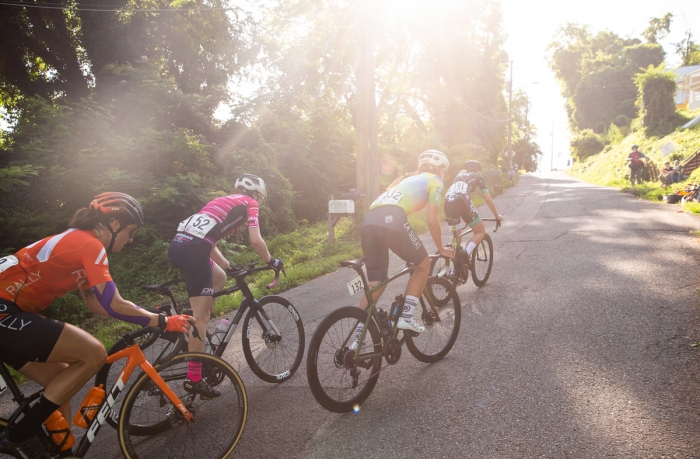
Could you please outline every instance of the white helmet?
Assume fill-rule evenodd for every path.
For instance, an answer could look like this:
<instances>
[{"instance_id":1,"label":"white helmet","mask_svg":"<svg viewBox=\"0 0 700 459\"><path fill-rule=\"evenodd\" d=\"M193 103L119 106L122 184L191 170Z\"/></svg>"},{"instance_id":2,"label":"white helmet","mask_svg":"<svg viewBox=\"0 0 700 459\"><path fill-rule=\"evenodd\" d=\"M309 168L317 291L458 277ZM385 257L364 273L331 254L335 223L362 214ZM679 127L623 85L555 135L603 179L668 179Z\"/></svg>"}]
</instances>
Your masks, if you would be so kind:
<instances>
[{"instance_id":1,"label":"white helmet","mask_svg":"<svg viewBox=\"0 0 700 459\"><path fill-rule=\"evenodd\" d=\"M248 191L257 191L264 199L267 195L266 187L264 181L260 177L250 174L244 174L238 178L235 183L235 188L238 189L239 187L243 188Z\"/></svg>"},{"instance_id":2,"label":"white helmet","mask_svg":"<svg viewBox=\"0 0 700 459\"><path fill-rule=\"evenodd\" d=\"M449 168L449 161L445 154L437 150L427 150L419 155L419 161L418 168L425 164L429 164L436 167L440 167Z\"/></svg>"}]
</instances>

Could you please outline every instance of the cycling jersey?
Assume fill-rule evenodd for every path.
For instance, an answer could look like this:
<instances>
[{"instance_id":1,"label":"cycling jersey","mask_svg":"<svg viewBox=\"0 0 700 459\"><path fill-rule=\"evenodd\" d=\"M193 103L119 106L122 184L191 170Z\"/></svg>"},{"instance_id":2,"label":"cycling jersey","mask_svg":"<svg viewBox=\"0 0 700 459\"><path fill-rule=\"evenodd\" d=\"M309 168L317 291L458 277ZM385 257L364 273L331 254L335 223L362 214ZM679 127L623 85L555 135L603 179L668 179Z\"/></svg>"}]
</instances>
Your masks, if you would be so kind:
<instances>
[{"instance_id":1,"label":"cycling jersey","mask_svg":"<svg viewBox=\"0 0 700 459\"><path fill-rule=\"evenodd\" d=\"M395 205L401 207L407 215L423 209L428 204L435 205L439 205L444 186L443 180L438 175L426 172L405 178L398 184L390 188L381 195L371 204L370 209L382 206L391 205Z\"/></svg>"},{"instance_id":2,"label":"cycling jersey","mask_svg":"<svg viewBox=\"0 0 700 459\"><path fill-rule=\"evenodd\" d=\"M489 193L486 183L482 175L477 172L460 172L455 178L453 183L446 193L446 201L450 201L462 198L467 197L479 188L484 195Z\"/></svg>"},{"instance_id":3,"label":"cycling jersey","mask_svg":"<svg viewBox=\"0 0 700 459\"><path fill-rule=\"evenodd\" d=\"M22 249L13 255L0 259L0 298L13 302L24 311L32 313L42 310L49 306L55 298L77 289L87 289L112 280L108 267L108 261L105 248L92 231L70 229L64 232L41 240Z\"/></svg>"},{"instance_id":4,"label":"cycling jersey","mask_svg":"<svg viewBox=\"0 0 700 459\"><path fill-rule=\"evenodd\" d=\"M258 203L253 199L243 194L235 194L214 199L207 204L196 214L181 222L178 228L178 233L185 233L204 240L211 245L215 245L217 241L238 231L244 223L248 223L248 228L259 227L258 215L259 211Z\"/></svg>"}]
</instances>

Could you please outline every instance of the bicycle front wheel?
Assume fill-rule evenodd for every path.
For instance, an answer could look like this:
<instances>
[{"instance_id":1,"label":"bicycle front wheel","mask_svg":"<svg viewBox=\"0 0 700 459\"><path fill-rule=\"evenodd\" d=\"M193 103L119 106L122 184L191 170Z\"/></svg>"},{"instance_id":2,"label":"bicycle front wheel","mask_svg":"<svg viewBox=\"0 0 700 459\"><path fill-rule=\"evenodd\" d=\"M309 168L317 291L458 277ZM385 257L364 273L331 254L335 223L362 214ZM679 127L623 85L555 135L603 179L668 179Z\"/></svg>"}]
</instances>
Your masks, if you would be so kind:
<instances>
[{"instance_id":1,"label":"bicycle front wheel","mask_svg":"<svg viewBox=\"0 0 700 459\"><path fill-rule=\"evenodd\" d=\"M245 358L252 371L262 380L273 383L283 382L292 377L298 368L303 357L305 342L304 328L300 316L292 304L284 298L277 296L268 296L259 300L260 311L252 307L245 318L245 329L242 335L242 345Z\"/></svg>"},{"instance_id":2,"label":"bicycle front wheel","mask_svg":"<svg viewBox=\"0 0 700 459\"><path fill-rule=\"evenodd\" d=\"M307 362L307 377L312 394L321 406L333 412L349 412L366 400L377 383L382 361L381 355L371 358L355 360L355 351L349 349L355 339L355 331L357 324L367 322L367 313L358 307L348 306L334 311L322 320L311 339ZM380 334L374 321L370 321L369 328L360 347L360 353L382 352L382 344Z\"/></svg>"},{"instance_id":3,"label":"bicycle front wheel","mask_svg":"<svg viewBox=\"0 0 700 459\"><path fill-rule=\"evenodd\" d=\"M201 353L184 353L155 368L160 376L194 417L189 423L181 413L164 394L159 385L144 373L126 396L120 413L118 430L120 447L126 459L167 458L227 458L239 442L247 419L248 403L246 392L240 377L229 364L217 356ZM210 399L185 391L183 384L188 374L188 362L200 362L202 366L202 376L220 395ZM133 426L160 426L151 434L145 437L141 427L133 434Z\"/></svg>"},{"instance_id":4,"label":"bicycle front wheel","mask_svg":"<svg viewBox=\"0 0 700 459\"><path fill-rule=\"evenodd\" d=\"M485 234L483 239L479 245L474 249L471 255L472 274L472 278L475 284L479 287L485 285L490 275L493 262L493 246L492 241L489 235Z\"/></svg>"},{"instance_id":5,"label":"bicycle front wheel","mask_svg":"<svg viewBox=\"0 0 700 459\"><path fill-rule=\"evenodd\" d=\"M434 302L435 308L433 309L427 299L425 293L420 299L422 312L421 317L426 330L416 337L409 336L406 341L406 345L413 356L420 361L430 363L441 360L452 348L458 335L461 322L461 304L457 293L451 283L444 279L434 277L430 277L426 286L426 292L437 292L441 298L447 298L446 302Z\"/></svg>"},{"instance_id":6,"label":"bicycle front wheel","mask_svg":"<svg viewBox=\"0 0 700 459\"><path fill-rule=\"evenodd\" d=\"M153 336L149 333L140 337L137 341L147 359L153 366L170 360L187 347L187 342L184 334L176 332L162 332L155 341L152 340ZM97 374L94 381L94 386L98 386L102 384L106 392L110 391L110 384L114 382L124 367L125 360L121 360L111 364L105 364L101 370ZM117 429L119 421L119 416L122 400L121 398L116 400L114 405L107 419L107 423L112 427ZM126 342L120 341L108 351L109 356L127 347ZM132 376L132 380L136 380L135 376L139 376L141 372L140 368L137 368ZM134 433L138 431L137 426L134 426ZM123 392L129 391L128 386Z\"/></svg>"}]
</instances>

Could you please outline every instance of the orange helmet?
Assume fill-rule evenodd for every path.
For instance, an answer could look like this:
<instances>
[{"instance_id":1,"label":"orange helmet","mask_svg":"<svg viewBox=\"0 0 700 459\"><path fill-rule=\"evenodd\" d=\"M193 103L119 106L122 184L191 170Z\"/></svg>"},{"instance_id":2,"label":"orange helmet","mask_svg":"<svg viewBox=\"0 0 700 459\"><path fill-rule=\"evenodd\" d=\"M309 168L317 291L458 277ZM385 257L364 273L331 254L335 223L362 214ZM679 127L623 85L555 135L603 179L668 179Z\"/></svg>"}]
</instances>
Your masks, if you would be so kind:
<instances>
[{"instance_id":1,"label":"orange helmet","mask_svg":"<svg viewBox=\"0 0 700 459\"><path fill-rule=\"evenodd\" d=\"M143 211L139 203L132 197L126 194L118 192L104 192L94 197L89 206L90 210L97 210L125 224L135 224L142 227L145 224Z\"/></svg>"}]
</instances>

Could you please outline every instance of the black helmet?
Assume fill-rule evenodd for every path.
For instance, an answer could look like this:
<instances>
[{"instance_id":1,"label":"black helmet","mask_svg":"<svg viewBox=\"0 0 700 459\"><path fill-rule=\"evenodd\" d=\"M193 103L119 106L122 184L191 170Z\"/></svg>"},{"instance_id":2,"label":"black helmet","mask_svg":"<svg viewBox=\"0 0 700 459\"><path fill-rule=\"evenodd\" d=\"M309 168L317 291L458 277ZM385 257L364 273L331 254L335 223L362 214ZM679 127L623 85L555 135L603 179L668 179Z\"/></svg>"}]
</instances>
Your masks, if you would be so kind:
<instances>
[{"instance_id":1,"label":"black helmet","mask_svg":"<svg viewBox=\"0 0 700 459\"><path fill-rule=\"evenodd\" d=\"M473 160L469 160L464 163L464 169L468 171L475 172L481 172L484 170L483 169L479 161Z\"/></svg>"},{"instance_id":2,"label":"black helmet","mask_svg":"<svg viewBox=\"0 0 700 459\"><path fill-rule=\"evenodd\" d=\"M135 224L142 227L145 224L143 211L139 203L132 197L126 194L118 192L104 192L94 197L89 206L90 210L97 210L110 217L114 218L124 224Z\"/></svg>"}]
</instances>

